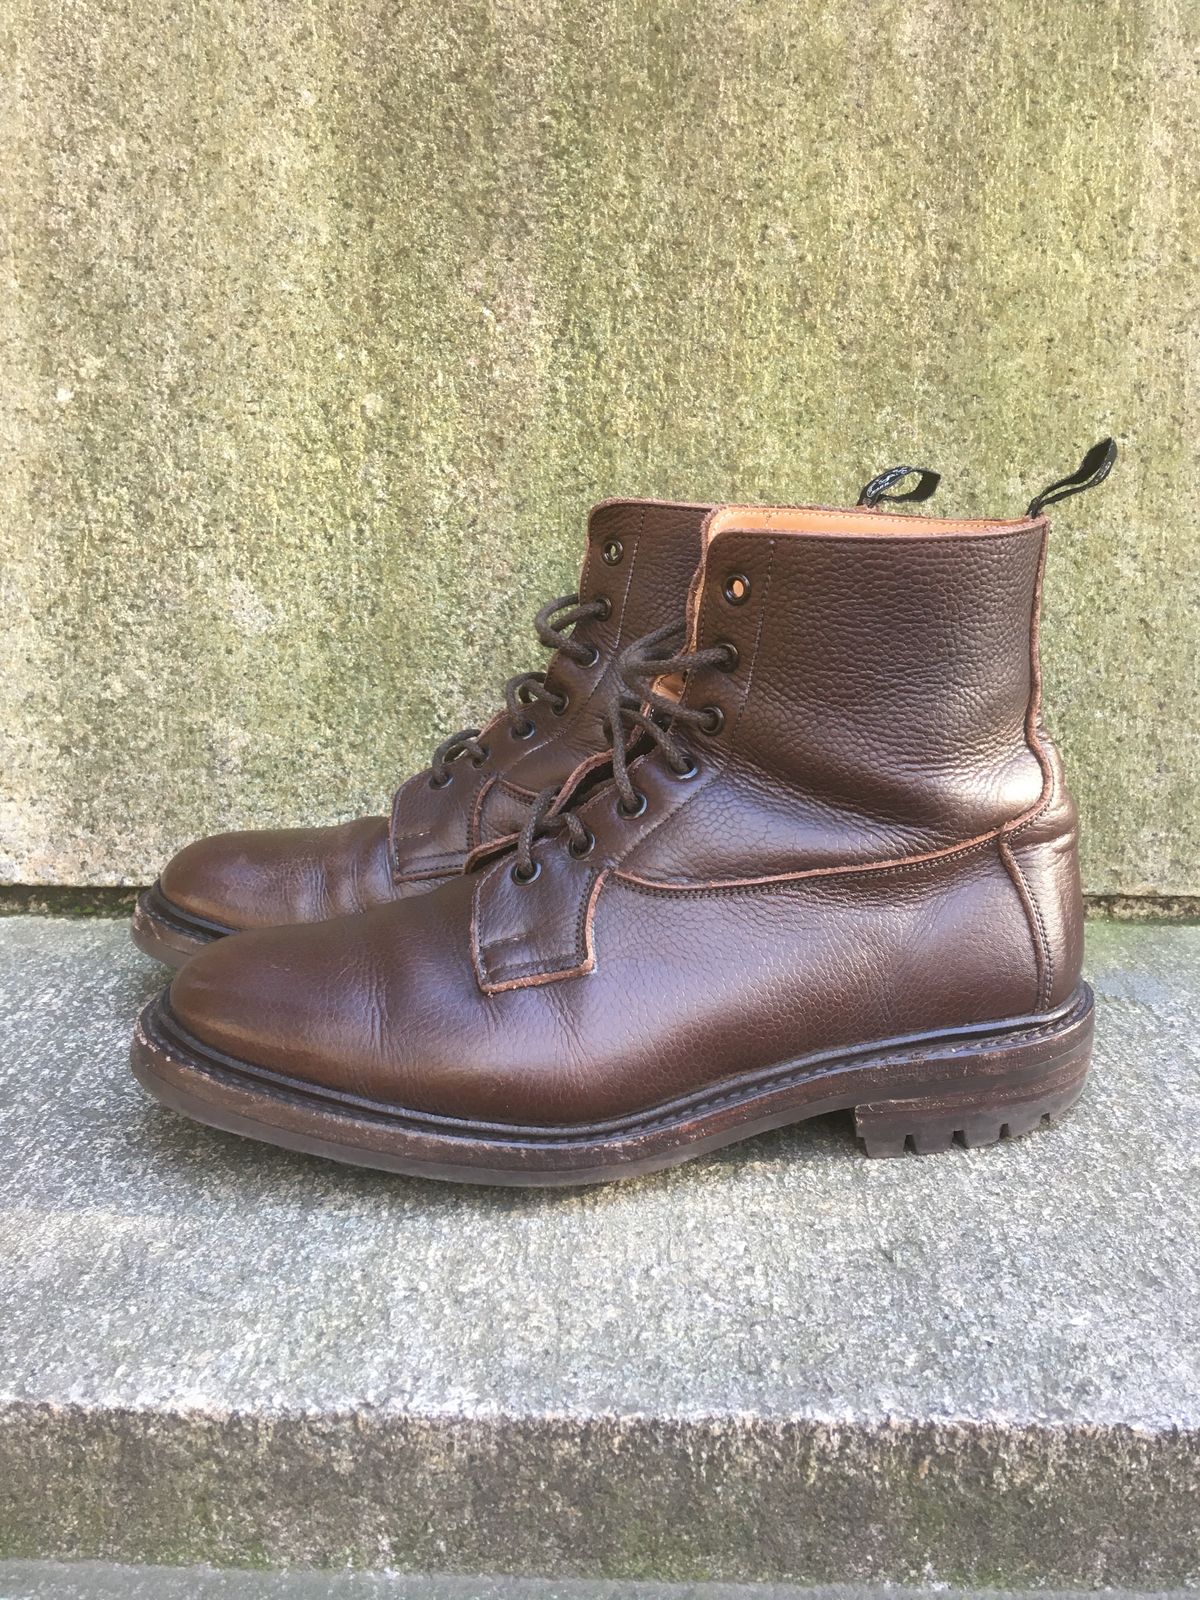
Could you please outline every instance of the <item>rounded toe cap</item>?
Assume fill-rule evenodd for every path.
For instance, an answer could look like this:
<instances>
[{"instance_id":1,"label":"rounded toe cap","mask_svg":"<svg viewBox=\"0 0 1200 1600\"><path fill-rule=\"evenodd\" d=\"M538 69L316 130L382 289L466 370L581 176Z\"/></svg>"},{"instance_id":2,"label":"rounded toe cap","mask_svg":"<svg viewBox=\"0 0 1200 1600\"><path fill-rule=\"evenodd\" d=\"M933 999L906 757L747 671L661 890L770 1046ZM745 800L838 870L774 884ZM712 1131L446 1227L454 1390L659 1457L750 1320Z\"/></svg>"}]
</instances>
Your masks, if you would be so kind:
<instances>
[{"instance_id":1,"label":"rounded toe cap","mask_svg":"<svg viewBox=\"0 0 1200 1600\"><path fill-rule=\"evenodd\" d=\"M251 843L256 836L251 833L230 833L210 836L189 844L170 859L159 875L158 888L169 904L191 917L232 930L248 925L246 918L260 888L261 870Z\"/></svg>"},{"instance_id":2,"label":"rounded toe cap","mask_svg":"<svg viewBox=\"0 0 1200 1600\"><path fill-rule=\"evenodd\" d=\"M306 1056L321 1035L321 1017L329 1014L327 943L318 927L302 925L244 931L217 941L198 953L174 978L166 998L171 1018L193 1041L207 1050L241 1063L291 1075L305 1076Z\"/></svg>"},{"instance_id":3,"label":"rounded toe cap","mask_svg":"<svg viewBox=\"0 0 1200 1600\"><path fill-rule=\"evenodd\" d=\"M263 1073L340 1096L437 1111L454 1109L442 1096L471 1038L480 1038L478 1010L483 1000L476 987L464 932L469 924L471 881L464 878L431 897L406 900L325 923L250 930L217 941L199 952L176 976L167 994L165 1020L191 1055L214 1057L217 1067Z\"/></svg>"},{"instance_id":4,"label":"rounded toe cap","mask_svg":"<svg viewBox=\"0 0 1200 1600\"><path fill-rule=\"evenodd\" d=\"M393 892L387 853L386 821L381 818L364 818L334 827L236 831L210 836L186 846L167 863L159 878L159 890L172 907L215 928L233 931L318 921L387 900Z\"/></svg>"}]
</instances>

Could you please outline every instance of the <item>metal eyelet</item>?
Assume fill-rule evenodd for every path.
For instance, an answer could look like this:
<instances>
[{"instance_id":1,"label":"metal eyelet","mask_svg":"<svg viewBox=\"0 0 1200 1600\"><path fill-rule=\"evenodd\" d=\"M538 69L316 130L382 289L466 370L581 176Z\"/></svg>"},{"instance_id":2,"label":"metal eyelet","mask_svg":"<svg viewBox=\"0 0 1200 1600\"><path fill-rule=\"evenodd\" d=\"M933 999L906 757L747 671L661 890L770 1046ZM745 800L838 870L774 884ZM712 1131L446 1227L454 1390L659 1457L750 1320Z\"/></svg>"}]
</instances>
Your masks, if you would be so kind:
<instances>
[{"instance_id":1,"label":"metal eyelet","mask_svg":"<svg viewBox=\"0 0 1200 1600\"><path fill-rule=\"evenodd\" d=\"M568 847L570 855L576 859L581 859L589 854L594 847L596 842L594 834L588 828L586 839L578 842L572 840Z\"/></svg>"},{"instance_id":2,"label":"metal eyelet","mask_svg":"<svg viewBox=\"0 0 1200 1600\"><path fill-rule=\"evenodd\" d=\"M532 870L527 876L521 872L519 865L514 865L510 874L511 880L519 886L527 886L536 880L540 875L542 869L540 861L535 860L532 864Z\"/></svg>"},{"instance_id":3,"label":"metal eyelet","mask_svg":"<svg viewBox=\"0 0 1200 1600\"><path fill-rule=\"evenodd\" d=\"M641 816L646 811L648 804L647 796L639 791L635 791L635 800L632 808L627 808L624 799L618 800L617 809L621 816L627 819L633 819Z\"/></svg>"},{"instance_id":4,"label":"metal eyelet","mask_svg":"<svg viewBox=\"0 0 1200 1600\"><path fill-rule=\"evenodd\" d=\"M696 724L702 733L710 736L718 734L723 728L725 719L723 709L716 705L710 705L703 708L701 712L701 720Z\"/></svg>"},{"instance_id":5,"label":"metal eyelet","mask_svg":"<svg viewBox=\"0 0 1200 1600\"><path fill-rule=\"evenodd\" d=\"M453 774L447 773L440 778L431 775L429 782L430 789L439 790L445 788L453 781Z\"/></svg>"},{"instance_id":6,"label":"metal eyelet","mask_svg":"<svg viewBox=\"0 0 1200 1600\"><path fill-rule=\"evenodd\" d=\"M688 766L680 768L670 765L669 769L674 777L680 781L686 781L696 776L700 768L693 758L689 758Z\"/></svg>"},{"instance_id":7,"label":"metal eyelet","mask_svg":"<svg viewBox=\"0 0 1200 1600\"><path fill-rule=\"evenodd\" d=\"M605 563L611 566L617 566L623 558L623 543L616 538L606 541L602 549L602 557Z\"/></svg>"},{"instance_id":8,"label":"metal eyelet","mask_svg":"<svg viewBox=\"0 0 1200 1600\"><path fill-rule=\"evenodd\" d=\"M552 714L557 717L563 717L567 712L570 705L570 698L566 693L562 693L556 702L551 705Z\"/></svg>"},{"instance_id":9,"label":"metal eyelet","mask_svg":"<svg viewBox=\"0 0 1200 1600\"><path fill-rule=\"evenodd\" d=\"M589 646L590 654L588 658L577 663L582 669L586 670L595 666L600 658L600 650L594 645Z\"/></svg>"},{"instance_id":10,"label":"metal eyelet","mask_svg":"<svg viewBox=\"0 0 1200 1600\"><path fill-rule=\"evenodd\" d=\"M717 665L717 670L730 673L736 671L740 660L739 653L737 647L727 641L720 640L716 647L724 651L726 657L725 661Z\"/></svg>"},{"instance_id":11,"label":"metal eyelet","mask_svg":"<svg viewBox=\"0 0 1200 1600\"><path fill-rule=\"evenodd\" d=\"M742 605L750 598L751 586L749 577L741 573L730 574L725 582L723 590L724 597L730 605Z\"/></svg>"},{"instance_id":12,"label":"metal eyelet","mask_svg":"<svg viewBox=\"0 0 1200 1600\"><path fill-rule=\"evenodd\" d=\"M481 747L479 753L471 757L471 765L475 768L480 768L485 765L490 756L490 748L486 745Z\"/></svg>"},{"instance_id":13,"label":"metal eyelet","mask_svg":"<svg viewBox=\"0 0 1200 1600\"><path fill-rule=\"evenodd\" d=\"M510 736L517 740L527 740L536 733L536 725L532 720L522 719L511 724L510 729Z\"/></svg>"},{"instance_id":14,"label":"metal eyelet","mask_svg":"<svg viewBox=\"0 0 1200 1600\"><path fill-rule=\"evenodd\" d=\"M595 620L602 622L607 621L611 618L612 610L611 599L607 596L597 596L593 603L602 608L596 614Z\"/></svg>"}]
</instances>

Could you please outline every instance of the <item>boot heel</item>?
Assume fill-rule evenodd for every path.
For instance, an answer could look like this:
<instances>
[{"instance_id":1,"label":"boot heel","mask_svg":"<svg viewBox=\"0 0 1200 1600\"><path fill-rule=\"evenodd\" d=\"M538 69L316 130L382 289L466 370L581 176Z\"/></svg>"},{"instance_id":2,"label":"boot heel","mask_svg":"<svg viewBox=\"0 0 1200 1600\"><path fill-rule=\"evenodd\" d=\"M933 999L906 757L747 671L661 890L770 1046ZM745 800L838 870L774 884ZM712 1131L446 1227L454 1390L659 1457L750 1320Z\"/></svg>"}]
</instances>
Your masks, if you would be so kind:
<instances>
[{"instance_id":1,"label":"boot heel","mask_svg":"<svg viewBox=\"0 0 1200 1600\"><path fill-rule=\"evenodd\" d=\"M1030 1027L1023 1034L1011 1032L959 1043L945 1051L925 1046L910 1069L923 1082L933 1079L937 1086L921 1095L876 1100L855 1106L856 1131L869 1157L897 1157L909 1150L922 1154L944 1151L956 1143L972 1148L1031 1132L1062 1116L1080 1098L1090 1063L1094 1021L1092 992L1082 983L1072 1005L1056 1025Z\"/></svg>"}]
</instances>

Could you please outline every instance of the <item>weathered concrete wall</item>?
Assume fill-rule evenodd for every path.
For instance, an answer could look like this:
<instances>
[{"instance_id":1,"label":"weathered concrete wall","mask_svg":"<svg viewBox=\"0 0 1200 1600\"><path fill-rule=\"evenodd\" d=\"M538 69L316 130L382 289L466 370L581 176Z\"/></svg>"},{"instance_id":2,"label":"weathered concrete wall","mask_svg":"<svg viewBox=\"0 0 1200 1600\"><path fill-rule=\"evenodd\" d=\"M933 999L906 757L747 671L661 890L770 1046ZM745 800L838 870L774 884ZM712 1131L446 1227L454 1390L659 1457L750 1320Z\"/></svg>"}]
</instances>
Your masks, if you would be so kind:
<instances>
[{"instance_id":1,"label":"weathered concrete wall","mask_svg":"<svg viewBox=\"0 0 1200 1600\"><path fill-rule=\"evenodd\" d=\"M965 512L1013 510L1106 430L1122 437L1126 459L1108 489L1061 513L1048 578L1047 693L1087 818L1087 886L1096 893L1198 891L1196 422L1196 11L1177 0L965 0L490 0L189 0L9 0L4 12L4 318L0 878L102 884L150 877L167 851L202 830L373 809L437 736L492 702L503 675L537 656L525 618L546 595L570 588L585 507L602 494L642 491L706 497L840 498L881 464L916 457L942 468L945 500Z\"/></svg>"}]
</instances>

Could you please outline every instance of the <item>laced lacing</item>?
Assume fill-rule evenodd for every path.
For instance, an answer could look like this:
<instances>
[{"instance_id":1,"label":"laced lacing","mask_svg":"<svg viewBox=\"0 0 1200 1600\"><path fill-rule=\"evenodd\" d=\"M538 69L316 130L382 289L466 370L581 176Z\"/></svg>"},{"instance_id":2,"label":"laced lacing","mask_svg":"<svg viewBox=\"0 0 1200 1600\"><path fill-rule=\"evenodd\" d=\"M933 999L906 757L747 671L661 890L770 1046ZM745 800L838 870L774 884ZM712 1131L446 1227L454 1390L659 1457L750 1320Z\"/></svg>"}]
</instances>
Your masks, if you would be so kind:
<instances>
[{"instance_id":1,"label":"laced lacing","mask_svg":"<svg viewBox=\"0 0 1200 1600\"><path fill-rule=\"evenodd\" d=\"M596 647L582 642L564 631L580 622L606 619L610 613L610 602L603 597L582 603L577 593L551 600L536 613L534 624L540 642L547 650L560 652L582 667L592 666L599 657ZM547 702L556 714L561 715L567 708L567 696L545 686L546 672L530 671L514 675L505 685L504 698L513 737L528 738L537 730L525 709L539 701ZM482 765L489 753L486 745L481 742L481 728L466 728L450 736L437 746L431 759L431 786L440 788L450 781L449 763L465 755L476 765Z\"/></svg>"},{"instance_id":2,"label":"laced lacing","mask_svg":"<svg viewBox=\"0 0 1200 1600\"><path fill-rule=\"evenodd\" d=\"M710 734L720 728L723 716L717 706L688 707L652 688L654 680L686 674L702 666L728 671L738 663L735 648L723 642L692 651L673 650L686 636L684 624L669 624L632 643L620 655L606 696L604 730L610 742L611 776L619 795L618 806L623 815L634 818L646 810L647 798L637 789L629 772L629 761L648 751L643 742L647 737L661 753L670 770L682 779L694 775L698 767L681 731L689 727ZM568 847L576 857L586 856L596 841L583 819L570 809L551 813L562 789L551 785L534 798L517 839L513 876L520 883L532 882L541 869L532 852L537 839L564 831L568 836Z\"/></svg>"}]
</instances>

